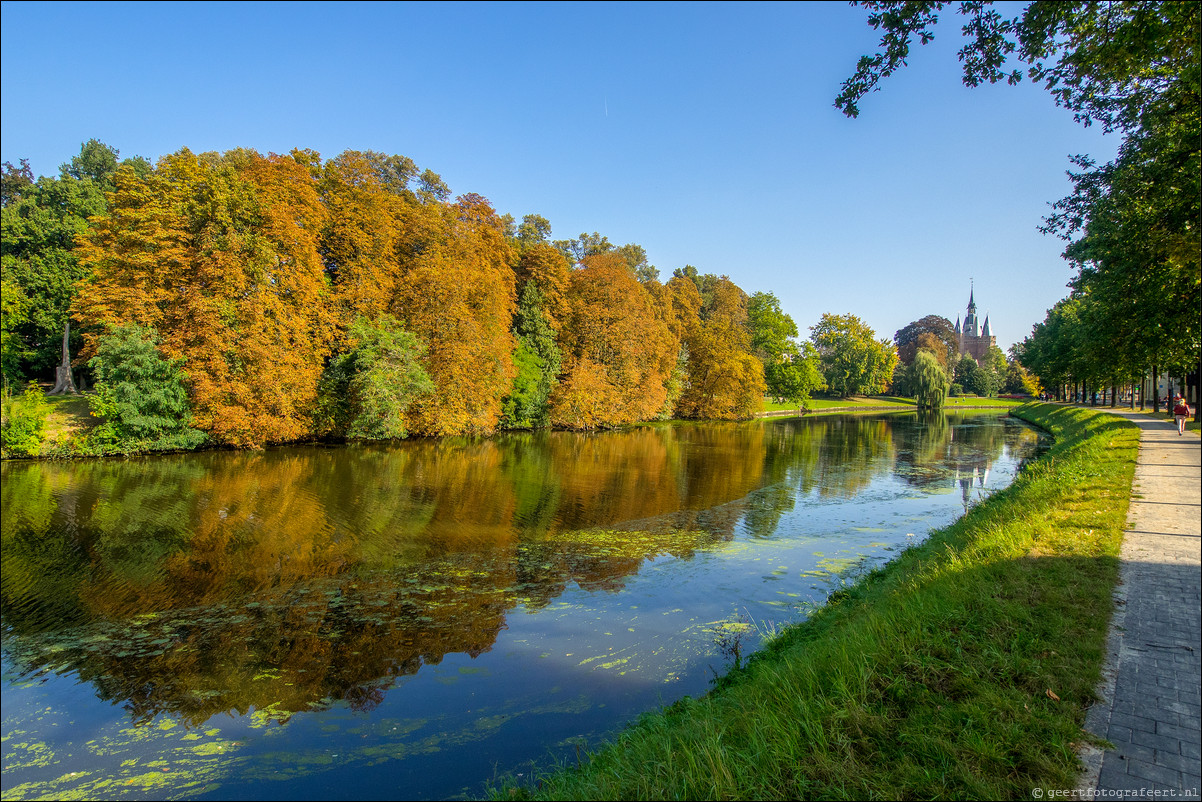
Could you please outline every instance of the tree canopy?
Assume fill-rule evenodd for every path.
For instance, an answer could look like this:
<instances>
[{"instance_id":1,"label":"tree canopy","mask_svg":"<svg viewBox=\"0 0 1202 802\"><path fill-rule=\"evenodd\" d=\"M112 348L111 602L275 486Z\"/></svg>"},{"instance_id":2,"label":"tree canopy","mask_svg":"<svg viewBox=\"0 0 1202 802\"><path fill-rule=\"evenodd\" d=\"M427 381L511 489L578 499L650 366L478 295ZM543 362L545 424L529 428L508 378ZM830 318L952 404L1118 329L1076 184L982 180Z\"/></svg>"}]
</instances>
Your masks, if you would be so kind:
<instances>
[{"instance_id":1,"label":"tree canopy","mask_svg":"<svg viewBox=\"0 0 1202 802\"><path fill-rule=\"evenodd\" d=\"M894 334L894 341L900 362L907 366L913 363L919 348L929 348L941 365L946 365L958 351L959 346L953 325L948 319L937 315L927 315L919 320L911 322Z\"/></svg>"},{"instance_id":2,"label":"tree canopy","mask_svg":"<svg viewBox=\"0 0 1202 802\"><path fill-rule=\"evenodd\" d=\"M1100 166L1084 154L1073 157L1073 194L1055 203L1042 229L1070 241L1063 255L1078 268L1070 303L1053 308L1024 348L1023 360L1048 385L1072 378L1080 381L1126 380L1167 367L1183 374L1202 366L1202 273L1200 269L1202 174L1202 62L1202 4L1179 2L1108 2L1035 0L1014 17L1005 17L989 2L959 2L966 43L960 52L965 85L1028 78L1043 84L1059 105L1072 111L1079 122L1121 132L1124 139L1116 160ZM862 57L834 103L849 116L858 116L860 99L908 61L912 41L931 42L944 2L867 2L869 25L883 31L880 53Z\"/></svg>"},{"instance_id":3,"label":"tree canopy","mask_svg":"<svg viewBox=\"0 0 1202 802\"><path fill-rule=\"evenodd\" d=\"M883 392L888 385L897 363L897 351L889 341L875 339L875 332L855 315L833 315L828 313L823 315L818 324L811 328L811 340L820 357L824 379L830 391L843 397Z\"/></svg>"}]
</instances>

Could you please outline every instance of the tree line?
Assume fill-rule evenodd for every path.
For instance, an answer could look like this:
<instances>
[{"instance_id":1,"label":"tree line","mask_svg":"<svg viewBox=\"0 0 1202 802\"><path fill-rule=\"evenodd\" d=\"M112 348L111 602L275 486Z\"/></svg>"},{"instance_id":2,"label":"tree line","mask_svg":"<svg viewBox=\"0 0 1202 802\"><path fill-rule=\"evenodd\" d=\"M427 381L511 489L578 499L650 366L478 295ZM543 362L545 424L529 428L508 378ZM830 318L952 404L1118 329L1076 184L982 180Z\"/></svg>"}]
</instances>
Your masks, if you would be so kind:
<instances>
[{"instance_id":1,"label":"tree line","mask_svg":"<svg viewBox=\"0 0 1202 802\"><path fill-rule=\"evenodd\" d=\"M1200 46L1202 42L1202 4L1180 2L1099 2L1036 0L1013 17L1005 17L989 2L959 3L967 42L960 52L965 85L1028 79L1041 84L1084 125L1096 124L1123 137L1116 159L1101 166L1086 156L1072 157L1072 194L1054 203L1040 230L1068 241L1064 256L1077 270L1068 294L1011 354L1056 394L1139 383L1149 377L1167 373L1184 383L1191 373L1195 384L1202 361L1202 214L1202 122ZM924 44L932 40L944 2L890 2L859 3L870 11L868 24L884 32L879 53L861 58L854 75L846 81L835 105L853 118L859 114L858 102L885 77L905 65L915 36Z\"/></svg>"},{"instance_id":2,"label":"tree line","mask_svg":"<svg viewBox=\"0 0 1202 802\"><path fill-rule=\"evenodd\" d=\"M596 429L661 418L743 419L760 412L765 394L802 403L819 388L845 395L884 390L897 357L854 316L824 316L806 342L773 293L748 294L728 278L684 266L663 282L639 245L616 246L599 233L552 241L550 221L532 213L518 222L473 193L453 199L439 176L402 156L350 150L328 160L308 149L267 155L244 149L198 155L184 148L151 164L91 139L55 178L34 178L28 163L3 165L3 365L6 388L50 374L67 345L81 380L95 384L90 405L105 422L90 434L92 447L190 448L204 441L241 448L310 438L383 439L409 435L486 434L501 428ZM8 399L5 438L12 446L13 400Z\"/></svg>"}]
</instances>

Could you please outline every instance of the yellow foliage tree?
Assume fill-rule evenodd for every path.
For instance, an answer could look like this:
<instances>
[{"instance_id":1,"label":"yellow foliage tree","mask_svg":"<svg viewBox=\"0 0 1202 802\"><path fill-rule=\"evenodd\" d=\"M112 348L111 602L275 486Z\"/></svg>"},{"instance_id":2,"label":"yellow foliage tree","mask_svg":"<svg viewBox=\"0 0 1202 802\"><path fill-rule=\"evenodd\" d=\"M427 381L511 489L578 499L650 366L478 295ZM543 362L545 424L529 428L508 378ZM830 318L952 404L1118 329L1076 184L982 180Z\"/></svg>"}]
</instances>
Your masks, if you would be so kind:
<instances>
[{"instance_id":1,"label":"yellow foliage tree","mask_svg":"<svg viewBox=\"0 0 1202 802\"><path fill-rule=\"evenodd\" d=\"M552 423L569 428L593 428L618 425L654 418L661 413L667 394L666 385L676 361L676 346L666 324L656 312L653 298L637 280L620 254L603 253L585 257L580 268L572 273L568 296L570 314L560 336L564 363L564 378L552 397Z\"/></svg>"},{"instance_id":2,"label":"yellow foliage tree","mask_svg":"<svg viewBox=\"0 0 1202 802\"><path fill-rule=\"evenodd\" d=\"M752 417L762 409L766 387L762 363L752 354L750 333L747 326L747 299L745 294L726 277L722 277L713 284L713 298L708 316L698 324L687 338L687 383L677 405L677 413L683 417L707 419L740 419Z\"/></svg>"},{"instance_id":3,"label":"yellow foliage tree","mask_svg":"<svg viewBox=\"0 0 1202 802\"><path fill-rule=\"evenodd\" d=\"M196 424L218 442L249 448L306 436L318 381L330 340L329 292L316 242L325 215L308 170L293 159L261 156L249 151L199 158L186 149L161 159L153 173L143 180L126 167L118 171L109 214L97 220L80 242L80 257L92 270L73 307L75 318L94 327L87 339L92 350L102 325L132 322L158 330L166 357L183 359Z\"/></svg>"},{"instance_id":4,"label":"yellow foliage tree","mask_svg":"<svg viewBox=\"0 0 1202 802\"><path fill-rule=\"evenodd\" d=\"M515 372L512 357L516 344L510 328L515 305L515 286L511 252L500 218L484 198L468 194L453 204L434 202L406 206L402 216L402 232L397 248L399 264L392 313L429 348L421 362L437 389L416 399L410 408L410 431L421 434L490 433L501 416L501 399L509 392Z\"/></svg>"}]
</instances>

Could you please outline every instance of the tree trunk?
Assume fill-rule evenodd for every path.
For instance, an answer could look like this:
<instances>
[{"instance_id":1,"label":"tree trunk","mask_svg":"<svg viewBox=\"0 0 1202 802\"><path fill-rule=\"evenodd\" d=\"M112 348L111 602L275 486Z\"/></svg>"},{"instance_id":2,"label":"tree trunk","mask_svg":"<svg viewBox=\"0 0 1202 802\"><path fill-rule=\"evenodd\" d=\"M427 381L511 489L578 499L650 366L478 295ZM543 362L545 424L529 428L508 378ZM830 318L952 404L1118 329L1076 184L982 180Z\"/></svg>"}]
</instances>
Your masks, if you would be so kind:
<instances>
[{"instance_id":1,"label":"tree trunk","mask_svg":"<svg viewBox=\"0 0 1202 802\"><path fill-rule=\"evenodd\" d=\"M64 325L62 352L62 362L56 369L56 383L48 395L74 394L78 392L73 379L70 362L68 341L69 337L69 318Z\"/></svg>"},{"instance_id":2,"label":"tree trunk","mask_svg":"<svg viewBox=\"0 0 1202 802\"><path fill-rule=\"evenodd\" d=\"M1202 408L1202 392L1199 392L1200 388L1200 382L1202 382L1202 356L1199 360L1198 370L1195 374L1195 381L1194 386L1195 390L1194 397L1195 408L1194 415L1194 422L1202 422Z\"/></svg>"},{"instance_id":3,"label":"tree trunk","mask_svg":"<svg viewBox=\"0 0 1202 802\"><path fill-rule=\"evenodd\" d=\"M1159 398L1158 375L1158 366L1153 362L1152 371L1152 377L1151 384L1152 390L1153 412L1155 413L1159 411Z\"/></svg>"}]
</instances>

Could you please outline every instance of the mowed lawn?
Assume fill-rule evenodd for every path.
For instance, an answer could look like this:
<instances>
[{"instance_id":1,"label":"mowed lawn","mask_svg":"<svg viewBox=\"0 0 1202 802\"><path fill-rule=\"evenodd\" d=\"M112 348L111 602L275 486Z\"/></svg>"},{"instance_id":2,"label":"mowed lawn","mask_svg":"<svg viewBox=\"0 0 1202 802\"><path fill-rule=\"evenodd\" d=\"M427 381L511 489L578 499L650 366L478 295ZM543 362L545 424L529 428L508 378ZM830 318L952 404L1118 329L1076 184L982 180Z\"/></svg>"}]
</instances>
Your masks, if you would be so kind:
<instances>
[{"instance_id":1,"label":"mowed lawn","mask_svg":"<svg viewBox=\"0 0 1202 802\"><path fill-rule=\"evenodd\" d=\"M915 407L915 401L911 398L888 396L854 396L849 398L837 398L815 397L808 402L808 409L813 412L821 412L829 410L884 409L894 408L899 409ZM958 396L945 399L945 409L968 408L1008 408L1022 404L1022 400L973 396ZM797 405L789 402L777 403L774 399L765 398L764 413L794 412L798 409Z\"/></svg>"}]
</instances>

